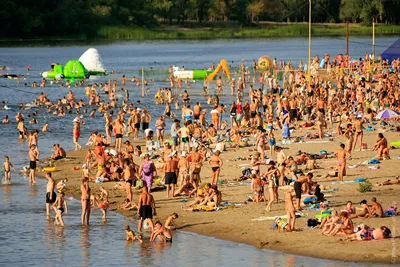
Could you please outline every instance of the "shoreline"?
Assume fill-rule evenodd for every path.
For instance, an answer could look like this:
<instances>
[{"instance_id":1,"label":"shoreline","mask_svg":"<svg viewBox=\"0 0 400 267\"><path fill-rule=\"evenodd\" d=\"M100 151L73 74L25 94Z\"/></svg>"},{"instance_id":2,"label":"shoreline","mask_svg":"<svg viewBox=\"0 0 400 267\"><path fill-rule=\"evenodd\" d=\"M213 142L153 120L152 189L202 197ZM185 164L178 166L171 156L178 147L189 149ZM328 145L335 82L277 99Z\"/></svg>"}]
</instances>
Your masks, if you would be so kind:
<instances>
[{"instance_id":1,"label":"shoreline","mask_svg":"<svg viewBox=\"0 0 400 267\"><path fill-rule=\"evenodd\" d=\"M92 32L84 32L74 35L66 36L44 36L36 38L8 38L0 39L0 43L15 42L21 42L32 41L30 42L51 41L57 42L64 41L74 42L87 41L120 41L129 40L134 41L169 40L196 40L241 39L274 38L285 38L308 37L308 23L283 23L261 22L253 26L242 27L238 25L217 25L209 24L193 26L189 24L183 25L170 25L162 24L158 27L150 28L144 28L132 26L100 26ZM312 23L312 37L333 37L346 36L346 26L342 24L316 23ZM375 27L375 33L377 37L382 36L396 36L400 34L400 25L390 25L380 24ZM350 37L355 36L360 37L372 35L372 26L365 26L358 24L351 24L349 28L349 33Z\"/></svg>"},{"instance_id":2,"label":"shoreline","mask_svg":"<svg viewBox=\"0 0 400 267\"><path fill-rule=\"evenodd\" d=\"M320 230L312 229L304 229L308 218L312 218L319 212L303 210L308 216L296 220L296 232L290 233L268 230L273 221L251 221L261 216L276 216L285 214L283 201L272 205L272 211L268 213L265 209L265 203L257 204L251 202L244 204L250 194L250 184L239 185L231 181L240 175L240 166L248 161L234 161L237 156L250 155L252 147L236 149L230 149L222 154L224 165L221 172L221 179L229 181L219 186L222 193L222 201L239 204L234 208L227 208L212 212L186 212L181 209L188 197L165 198L165 191L151 192L156 199L157 215L154 221L159 220L163 223L168 216L174 212L179 213L179 219L175 222L179 228L185 231L229 241L243 243L256 247L285 253L310 257L349 262L361 262L390 263L398 258L398 253L392 254L392 249L400 246L399 239L362 242L345 242L343 236L329 237L320 235ZM391 160L381 162L379 170L365 170L361 167L354 169L348 169L348 175L344 180L352 180L361 176L369 179L374 185L372 192L362 193L357 192L358 184L331 185L336 178L325 179L317 176L327 173L323 168L314 172L317 181L322 184L340 188L341 190L328 194L327 198L330 202L331 207L337 210L343 207L348 200L353 201L355 207L363 199L369 200L375 196L385 209L397 200L396 193L399 187L393 186L377 187L375 183L392 178L396 171L397 156L400 156L400 150L391 150ZM80 195L79 188L81 175L81 171L72 169L81 166L87 149L66 153L71 160L56 161L57 171L52 174L56 182L61 179L68 178L66 194L79 199ZM130 218L136 218L136 211L124 211L117 209L122 203L125 197L125 190L114 188L115 182L97 184L91 182L92 193L97 192L100 185L104 186L109 192L112 210ZM307 143L283 146L289 148L284 152L288 155L294 155L299 150L317 154L321 148L333 153L344 137L337 137L335 141L318 145ZM382 218L354 219L354 225L365 223L372 227L386 226L393 230L400 226L395 217ZM375 152L368 151L364 152L354 152L351 165L374 157ZM202 183L209 181L211 172L206 163L201 172ZM335 159L317 160L322 168L334 164ZM376 132L366 132L364 140L371 144L375 138ZM386 132L388 139L397 138L398 134L393 132ZM137 202L138 190L133 190L133 201ZM279 190L280 200L286 190ZM134 158L135 164L141 162L138 158ZM40 172L37 176L43 176L45 172ZM262 173L266 167L262 165ZM68 216L66 222L68 228ZM298 135L301 131L294 133ZM143 140L137 143L142 144Z\"/></svg>"}]
</instances>

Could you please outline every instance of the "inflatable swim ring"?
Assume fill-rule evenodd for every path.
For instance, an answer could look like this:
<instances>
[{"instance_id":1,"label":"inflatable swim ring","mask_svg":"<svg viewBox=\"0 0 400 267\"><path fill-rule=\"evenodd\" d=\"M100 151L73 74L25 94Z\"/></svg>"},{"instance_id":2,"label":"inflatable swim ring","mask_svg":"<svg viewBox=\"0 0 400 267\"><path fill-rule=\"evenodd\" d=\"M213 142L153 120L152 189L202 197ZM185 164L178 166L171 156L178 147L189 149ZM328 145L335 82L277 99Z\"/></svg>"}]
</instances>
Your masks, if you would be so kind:
<instances>
[{"instance_id":1,"label":"inflatable swim ring","mask_svg":"<svg viewBox=\"0 0 400 267\"><path fill-rule=\"evenodd\" d=\"M318 218L322 218L326 217L331 216L331 213L325 213L321 214L316 214L315 217Z\"/></svg>"},{"instance_id":2,"label":"inflatable swim ring","mask_svg":"<svg viewBox=\"0 0 400 267\"><path fill-rule=\"evenodd\" d=\"M56 167L46 167L42 169L46 172L55 172L56 171Z\"/></svg>"}]
</instances>

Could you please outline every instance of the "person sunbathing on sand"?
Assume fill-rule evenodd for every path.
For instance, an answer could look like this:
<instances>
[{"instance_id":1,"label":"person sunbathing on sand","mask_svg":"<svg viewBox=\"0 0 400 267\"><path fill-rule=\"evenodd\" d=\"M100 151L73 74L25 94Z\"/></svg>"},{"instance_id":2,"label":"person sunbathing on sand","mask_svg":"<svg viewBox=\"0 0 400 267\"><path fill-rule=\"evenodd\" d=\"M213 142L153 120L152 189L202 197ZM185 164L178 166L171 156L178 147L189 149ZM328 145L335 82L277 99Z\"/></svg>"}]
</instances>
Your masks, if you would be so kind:
<instances>
[{"instance_id":1,"label":"person sunbathing on sand","mask_svg":"<svg viewBox=\"0 0 400 267\"><path fill-rule=\"evenodd\" d=\"M175 191L173 195L174 197L179 196L190 196L195 193L194 190L195 189L192 183L190 183L190 175L186 175L185 180L184 178L185 183L181 185L179 189L176 191Z\"/></svg>"},{"instance_id":2,"label":"person sunbathing on sand","mask_svg":"<svg viewBox=\"0 0 400 267\"><path fill-rule=\"evenodd\" d=\"M130 200L126 198L124 201L125 202L121 205L120 206L119 208L125 210L130 210L137 209L137 205L134 203L130 201L128 201Z\"/></svg>"},{"instance_id":3,"label":"person sunbathing on sand","mask_svg":"<svg viewBox=\"0 0 400 267\"><path fill-rule=\"evenodd\" d=\"M350 235L347 240L350 241L363 241L376 240L380 240L387 239L391 237L391 230L385 226L382 226L376 229L371 228L366 225L365 224L364 228L355 233Z\"/></svg>"},{"instance_id":4,"label":"person sunbathing on sand","mask_svg":"<svg viewBox=\"0 0 400 267\"><path fill-rule=\"evenodd\" d=\"M400 176L399 176L394 180L388 180L384 182L379 183L378 181L377 185L380 186L393 185L400 184Z\"/></svg>"}]
</instances>

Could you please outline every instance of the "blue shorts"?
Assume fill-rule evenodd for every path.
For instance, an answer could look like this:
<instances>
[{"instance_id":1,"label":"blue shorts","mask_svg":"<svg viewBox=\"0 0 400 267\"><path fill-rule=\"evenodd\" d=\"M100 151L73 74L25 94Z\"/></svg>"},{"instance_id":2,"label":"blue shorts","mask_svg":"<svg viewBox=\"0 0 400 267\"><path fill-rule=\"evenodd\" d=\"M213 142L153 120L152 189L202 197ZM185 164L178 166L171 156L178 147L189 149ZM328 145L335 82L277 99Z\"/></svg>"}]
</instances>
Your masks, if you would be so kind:
<instances>
[{"instance_id":1,"label":"blue shorts","mask_svg":"<svg viewBox=\"0 0 400 267\"><path fill-rule=\"evenodd\" d=\"M178 144L179 137L177 136L173 136L172 139L173 137L173 142L174 146L178 146L179 142Z\"/></svg>"}]
</instances>

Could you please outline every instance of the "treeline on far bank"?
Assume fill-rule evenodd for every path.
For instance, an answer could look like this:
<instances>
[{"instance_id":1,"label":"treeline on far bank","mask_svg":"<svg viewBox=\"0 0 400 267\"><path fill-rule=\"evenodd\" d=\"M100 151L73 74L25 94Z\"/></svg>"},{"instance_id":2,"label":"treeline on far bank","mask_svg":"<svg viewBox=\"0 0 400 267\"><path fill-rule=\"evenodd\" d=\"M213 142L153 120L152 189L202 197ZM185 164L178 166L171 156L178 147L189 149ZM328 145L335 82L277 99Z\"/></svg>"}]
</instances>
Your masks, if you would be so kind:
<instances>
[{"instance_id":1,"label":"treeline on far bank","mask_svg":"<svg viewBox=\"0 0 400 267\"><path fill-rule=\"evenodd\" d=\"M301 36L307 34L307 25L294 22L304 22L308 21L309 0L34 0L4 0L0 13L0 34L4 38L74 37L81 38L124 39L149 39L243 37ZM361 24L350 29L356 34L370 34L371 30L369 26L373 18L380 24L377 28L379 34L399 34L398 25L400 21L400 0L383 1L379 0L312 0L312 23L342 23L347 22ZM328 25L330 26L318 26L313 30L316 35L326 35L343 34L344 26ZM181 29L189 26L193 28L189 31ZM262 21L277 22L280 24L266 23Z\"/></svg>"}]
</instances>

